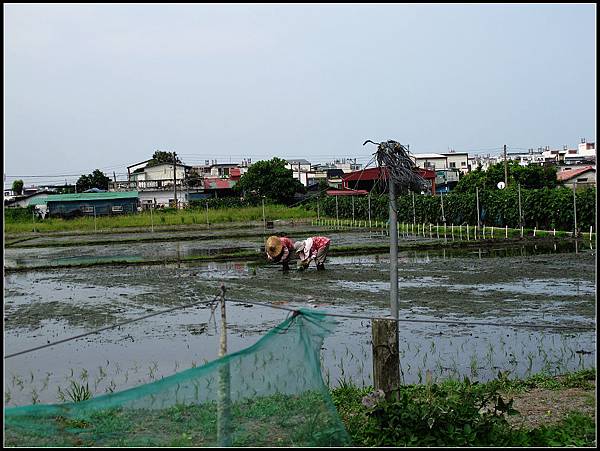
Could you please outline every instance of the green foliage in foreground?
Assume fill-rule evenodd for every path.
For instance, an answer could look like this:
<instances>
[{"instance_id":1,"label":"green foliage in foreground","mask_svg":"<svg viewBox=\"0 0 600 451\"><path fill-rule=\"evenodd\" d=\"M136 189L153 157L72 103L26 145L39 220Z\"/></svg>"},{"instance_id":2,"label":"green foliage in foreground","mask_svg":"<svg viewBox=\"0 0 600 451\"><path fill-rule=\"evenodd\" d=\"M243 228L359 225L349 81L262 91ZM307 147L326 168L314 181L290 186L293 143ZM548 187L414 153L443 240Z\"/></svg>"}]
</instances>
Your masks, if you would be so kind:
<instances>
[{"instance_id":1,"label":"green foliage in foreground","mask_svg":"<svg viewBox=\"0 0 600 451\"><path fill-rule=\"evenodd\" d=\"M5 445L10 446L74 446L129 447L218 446L217 423L217 403L214 401L195 405L178 404L164 409L114 408L94 411L88 414L69 417L52 415L10 418L5 431ZM339 419L333 414L323 395L317 392L308 392L301 396L278 394L242 400L231 405L229 435L232 446L247 447L288 446L306 446L327 447L347 444L349 439Z\"/></svg>"},{"instance_id":2,"label":"green foliage in foreground","mask_svg":"<svg viewBox=\"0 0 600 451\"><path fill-rule=\"evenodd\" d=\"M438 384L412 385L402 386L396 399L381 400L374 405L363 404L364 397L372 392L372 388L360 388L347 383L332 390L333 400L355 445L360 446L595 446L595 423L593 418L573 411L557 425L547 425L534 429L512 428L505 415L519 415L512 407L512 400L499 393L508 389L519 391L535 387L560 389L574 387L591 388L590 380L595 380L595 370L584 370L559 378L543 375L537 375L528 379L511 381L499 375L499 379L483 384L469 381L466 377L463 382L448 381Z\"/></svg>"}]
</instances>

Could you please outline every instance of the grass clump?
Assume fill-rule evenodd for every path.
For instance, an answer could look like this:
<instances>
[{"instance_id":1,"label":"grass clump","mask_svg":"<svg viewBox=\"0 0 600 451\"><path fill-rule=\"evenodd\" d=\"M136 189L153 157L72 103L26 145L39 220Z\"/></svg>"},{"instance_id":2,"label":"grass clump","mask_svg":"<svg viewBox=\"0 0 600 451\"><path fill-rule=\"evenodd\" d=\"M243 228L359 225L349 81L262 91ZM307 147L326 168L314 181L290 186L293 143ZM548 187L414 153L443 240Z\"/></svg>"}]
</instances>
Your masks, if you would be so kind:
<instances>
[{"instance_id":1,"label":"grass clump","mask_svg":"<svg viewBox=\"0 0 600 451\"><path fill-rule=\"evenodd\" d=\"M595 423L592 417L572 411L557 424L528 428L511 426L507 419L508 415L520 415L513 407L513 399L500 391L510 388L516 391L534 388L564 389L574 387L591 388L590 380L595 378L595 370L584 370L560 377L537 375L524 380L512 381L502 378L483 384L471 381L467 378L460 382L451 380L440 383L401 386L397 393L391 395L388 399L373 397L373 389L346 384L332 390L333 400L355 446L595 446Z\"/></svg>"}]
</instances>

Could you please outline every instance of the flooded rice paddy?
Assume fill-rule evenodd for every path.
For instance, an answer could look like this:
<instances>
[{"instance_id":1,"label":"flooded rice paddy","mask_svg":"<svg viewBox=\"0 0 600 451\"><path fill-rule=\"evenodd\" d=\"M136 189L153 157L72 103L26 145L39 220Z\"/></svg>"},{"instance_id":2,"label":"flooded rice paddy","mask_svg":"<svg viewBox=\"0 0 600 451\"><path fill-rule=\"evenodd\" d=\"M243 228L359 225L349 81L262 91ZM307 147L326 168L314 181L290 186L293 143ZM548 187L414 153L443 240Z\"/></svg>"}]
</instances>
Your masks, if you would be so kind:
<instances>
[{"instance_id":1,"label":"flooded rice paddy","mask_svg":"<svg viewBox=\"0 0 600 451\"><path fill-rule=\"evenodd\" d=\"M595 327L595 250L580 243L576 249L568 245L496 246L463 250L407 251L399 254L399 293L401 319L473 321L510 325L501 327L400 322L401 371L405 383L421 382L429 369L437 379L467 376L481 381L496 377L499 371L509 371L509 377L521 377L541 371L557 373L596 365L596 330L578 331L575 326ZM389 315L389 259L387 254L328 257L325 271L283 272L278 266L259 261L241 261L46 269L5 273L5 354L10 354L154 312L197 301L213 299L224 282L227 292L228 337L229 353L251 346L291 312L249 304L256 301L288 308L303 308L332 313L380 317ZM208 304L159 315L124 326L5 360L5 405L60 402L71 381L88 385L93 394L102 394L146 383L217 358L219 342L218 321ZM111 244L72 247L6 248L5 260L28 266L59 259L128 257L137 259L181 253L205 252L229 247L261 250L263 236L234 239L192 240L153 243ZM323 345L322 360L324 378L332 387L346 379L361 385L371 383L372 361L370 320L338 318L338 327ZM333 239L333 246L343 243L387 243L388 237L357 233L328 233ZM516 326L526 324L546 324L546 329ZM570 331L551 326L572 326Z\"/></svg>"}]
</instances>

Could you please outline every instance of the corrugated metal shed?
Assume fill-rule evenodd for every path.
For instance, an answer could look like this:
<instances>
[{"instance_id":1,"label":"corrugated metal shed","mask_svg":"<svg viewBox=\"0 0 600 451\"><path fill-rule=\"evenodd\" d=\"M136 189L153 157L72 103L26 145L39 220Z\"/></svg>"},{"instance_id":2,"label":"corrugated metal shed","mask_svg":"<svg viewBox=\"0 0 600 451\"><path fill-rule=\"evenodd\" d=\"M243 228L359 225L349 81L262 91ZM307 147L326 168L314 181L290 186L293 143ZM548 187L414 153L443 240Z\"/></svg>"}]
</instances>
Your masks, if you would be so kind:
<instances>
[{"instance_id":1,"label":"corrugated metal shed","mask_svg":"<svg viewBox=\"0 0 600 451\"><path fill-rule=\"evenodd\" d=\"M136 198L138 197L138 191L130 191L128 192L111 192L89 193L79 193L63 194L49 195L46 201L60 201L64 202L73 201L82 201L105 200L119 199Z\"/></svg>"}]
</instances>

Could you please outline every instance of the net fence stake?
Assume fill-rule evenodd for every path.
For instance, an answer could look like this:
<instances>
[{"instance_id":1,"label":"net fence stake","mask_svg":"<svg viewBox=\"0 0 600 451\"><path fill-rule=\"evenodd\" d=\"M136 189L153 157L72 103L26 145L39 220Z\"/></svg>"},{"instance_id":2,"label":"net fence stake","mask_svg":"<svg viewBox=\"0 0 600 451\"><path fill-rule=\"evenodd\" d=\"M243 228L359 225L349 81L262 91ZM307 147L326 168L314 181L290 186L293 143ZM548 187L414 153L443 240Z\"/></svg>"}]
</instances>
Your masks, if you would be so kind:
<instances>
[{"instance_id":1,"label":"net fence stake","mask_svg":"<svg viewBox=\"0 0 600 451\"><path fill-rule=\"evenodd\" d=\"M225 362L219 369L218 403L217 408L217 428L218 442L219 446L224 447L231 446L230 421L231 402L230 397L230 369L229 362ZM221 308L221 325L220 342L219 357L224 357L227 353L227 342L225 296L225 285L221 284L220 302Z\"/></svg>"}]
</instances>

